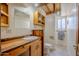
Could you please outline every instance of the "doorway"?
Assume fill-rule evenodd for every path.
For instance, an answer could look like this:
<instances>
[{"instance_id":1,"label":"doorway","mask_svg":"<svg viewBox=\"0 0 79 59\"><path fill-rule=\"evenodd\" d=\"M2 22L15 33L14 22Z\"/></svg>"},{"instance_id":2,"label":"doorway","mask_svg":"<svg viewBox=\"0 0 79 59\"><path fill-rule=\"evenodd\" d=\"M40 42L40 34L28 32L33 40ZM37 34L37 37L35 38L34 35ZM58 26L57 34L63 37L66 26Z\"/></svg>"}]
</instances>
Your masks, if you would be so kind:
<instances>
[{"instance_id":1,"label":"doorway","mask_svg":"<svg viewBox=\"0 0 79 59\"><path fill-rule=\"evenodd\" d=\"M63 49L65 54L66 55L71 56L75 56L76 54L76 26L77 26L76 22L77 18L76 20L76 15L73 15L69 16L65 16L58 18L56 18L56 27L55 31L56 35L56 42L57 50L59 47L63 54Z\"/></svg>"},{"instance_id":2,"label":"doorway","mask_svg":"<svg viewBox=\"0 0 79 59\"><path fill-rule=\"evenodd\" d=\"M68 17L60 17L56 18L56 30L55 28L56 32L55 31L56 35L56 44L61 47L62 45L62 47L66 47L67 41L66 43L67 39L66 41L67 37L66 38L67 34L67 23L66 18Z\"/></svg>"}]
</instances>

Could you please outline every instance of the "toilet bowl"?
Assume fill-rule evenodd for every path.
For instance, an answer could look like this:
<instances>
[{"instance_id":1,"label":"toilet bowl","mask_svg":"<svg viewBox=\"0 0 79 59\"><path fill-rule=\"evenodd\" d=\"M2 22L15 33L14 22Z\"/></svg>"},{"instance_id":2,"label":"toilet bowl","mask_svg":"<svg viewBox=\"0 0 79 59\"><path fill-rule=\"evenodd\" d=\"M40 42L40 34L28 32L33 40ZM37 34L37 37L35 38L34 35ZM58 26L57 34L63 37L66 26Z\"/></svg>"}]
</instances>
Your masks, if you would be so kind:
<instances>
[{"instance_id":1,"label":"toilet bowl","mask_svg":"<svg viewBox=\"0 0 79 59\"><path fill-rule=\"evenodd\" d=\"M52 48L52 44L48 43L45 43L45 55L49 54L51 51L50 51L53 47Z\"/></svg>"}]
</instances>

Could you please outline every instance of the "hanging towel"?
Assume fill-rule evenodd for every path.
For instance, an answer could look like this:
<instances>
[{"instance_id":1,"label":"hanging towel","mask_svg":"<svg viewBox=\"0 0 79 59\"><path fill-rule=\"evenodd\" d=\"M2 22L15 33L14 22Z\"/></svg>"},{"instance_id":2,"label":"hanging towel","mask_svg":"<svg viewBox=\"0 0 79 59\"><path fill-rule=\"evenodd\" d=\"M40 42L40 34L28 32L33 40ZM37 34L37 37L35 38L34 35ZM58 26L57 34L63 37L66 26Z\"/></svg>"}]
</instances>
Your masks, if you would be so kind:
<instances>
[{"instance_id":1,"label":"hanging towel","mask_svg":"<svg viewBox=\"0 0 79 59\"><path fill-rule=\"evenodd\" d=\"M65 36L65 35L64 31L58 31L58 38L59 40L63 40Z\"/></svg>"}]
</instances>

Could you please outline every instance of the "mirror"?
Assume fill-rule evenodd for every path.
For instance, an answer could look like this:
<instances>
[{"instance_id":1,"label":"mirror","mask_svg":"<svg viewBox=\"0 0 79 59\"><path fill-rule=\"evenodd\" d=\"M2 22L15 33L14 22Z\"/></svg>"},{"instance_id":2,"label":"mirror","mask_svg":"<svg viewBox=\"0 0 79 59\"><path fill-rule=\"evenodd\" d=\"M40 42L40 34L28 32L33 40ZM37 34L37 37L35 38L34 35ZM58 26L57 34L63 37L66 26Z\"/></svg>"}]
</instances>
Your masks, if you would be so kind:
<instances>
[{"instance_id":1,"label":"mirror","mask_svg":"<svg viewBox=\"0 0 79 59\"><path fill-rule=\"evenodd\" d=\"M20 11L17 9L15 9L14 12L14 27L17 28L30 28L30 24L31 20L30 22L30 16L29 15L24 13L25 12Z\"/></svg>"}]
</instances>

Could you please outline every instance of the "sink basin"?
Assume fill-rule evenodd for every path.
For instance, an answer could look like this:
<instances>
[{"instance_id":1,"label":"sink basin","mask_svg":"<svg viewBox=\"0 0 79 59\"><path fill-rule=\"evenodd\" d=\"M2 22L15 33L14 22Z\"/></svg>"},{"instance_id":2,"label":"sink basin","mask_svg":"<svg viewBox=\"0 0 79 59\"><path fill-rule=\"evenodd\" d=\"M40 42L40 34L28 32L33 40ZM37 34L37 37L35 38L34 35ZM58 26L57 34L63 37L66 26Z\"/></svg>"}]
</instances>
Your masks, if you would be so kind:
<instances>
[{"instance_id":1,"label":"sink basin","mask_svg":"<svg viewBox=\"0 0 79 59\"><path fill-rule=\"evenodd\" d=\"M27 36L29 37L25 37L22 39L29 40L30 41L39 39L39 37L35 36Z\"/></svg>"}]
</instances>

